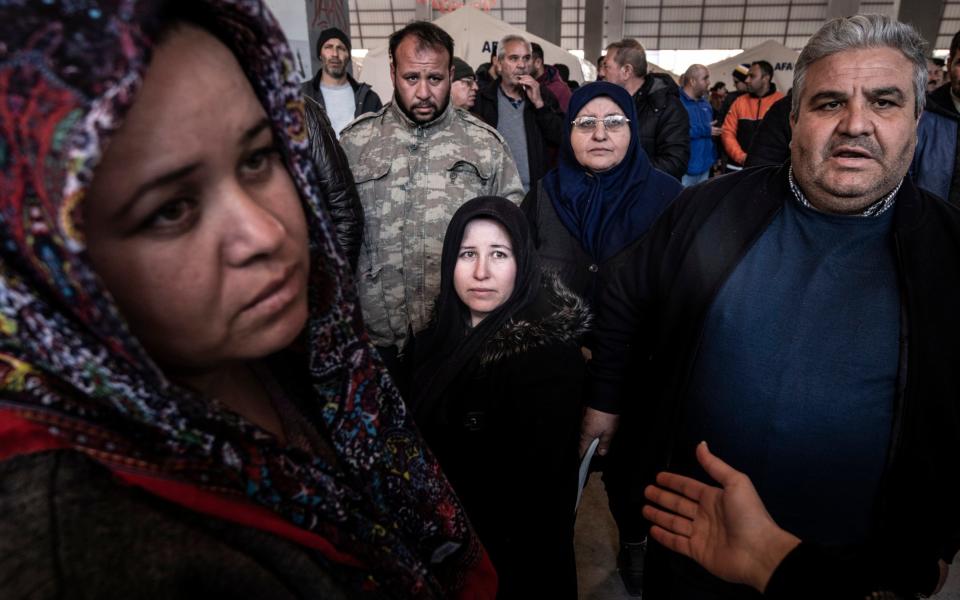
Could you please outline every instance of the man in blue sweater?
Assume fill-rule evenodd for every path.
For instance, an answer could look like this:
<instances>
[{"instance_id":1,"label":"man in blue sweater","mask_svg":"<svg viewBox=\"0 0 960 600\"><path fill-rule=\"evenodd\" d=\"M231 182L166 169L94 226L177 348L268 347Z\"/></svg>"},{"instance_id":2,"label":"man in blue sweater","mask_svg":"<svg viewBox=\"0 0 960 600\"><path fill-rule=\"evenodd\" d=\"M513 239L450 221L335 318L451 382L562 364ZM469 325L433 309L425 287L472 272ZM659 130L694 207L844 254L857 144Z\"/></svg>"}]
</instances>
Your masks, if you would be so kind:
<instances>
[{"instance_id":1,"label":"man in blue sweater","mask_svg":"<svg viewBox=\"0 0 960 600\"><path fill-rule=\"evenodd\" d=\"M722 133L722 129L716 126L712 107L707 99L707 95L710 86L709 71L704 65L694 64L689 67L681 78L680 99L688 113L690 124L690 158L686 172L680 181L686 187L705 181L709 176L710 169L717 158L717 151L713 139Z\"/></svg>"},{"instance_id":2,"label":"man in blue sweater","mask_svg":"<svg viewBox=\"0 0 960 600\"><path fill-rule=\"evenodd\" d=\"M670 470L712 483L694 459L695 445L707 439L713 452L750 477L774 520L810 546L844 557L870 556L849 569L858 592L848 597L931 594L960 544L959 477L960 460L960 318L960 209L918 189L906 174L917 142L917 123L924 106L926 77L925 43L913 27L876 14L829 20L807 43L794 69L791 157L786 164L745 170L684 190L650 230L643 243L620 256L598 301L589 396L581 444L600 436L602 453L622 415L610 455L623 457L635 474L636 514L640 514L643 490L660 470ZM757 599L757 591L721 582L690 561L650 541L644 576L644 598ZM621 535L632 541L645 530L639 516L635 531L621 524ZM805 593L790 597L835 597Z\"/></svg>"}]
</instances>

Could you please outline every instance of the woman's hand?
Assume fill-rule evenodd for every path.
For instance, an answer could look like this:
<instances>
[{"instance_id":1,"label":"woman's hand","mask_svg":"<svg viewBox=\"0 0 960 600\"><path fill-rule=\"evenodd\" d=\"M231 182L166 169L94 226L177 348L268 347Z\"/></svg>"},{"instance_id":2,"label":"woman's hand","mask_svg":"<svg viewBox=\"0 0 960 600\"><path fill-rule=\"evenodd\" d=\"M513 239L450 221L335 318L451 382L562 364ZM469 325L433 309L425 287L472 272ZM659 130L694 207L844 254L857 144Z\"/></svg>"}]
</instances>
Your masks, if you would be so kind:
<instances>
[{"instance_id":1,"label":"woman's hand","mask_svg":"<svg viewBox=\"0 0 960 600\"><path fill-rule=\"evenodd\" d=\"M707 485L693 479L666 472L657 475L657 486L648 486L645 492L647 498L666 510L647 505L643 507L643 516L653 523L650 534L662 545L694 560L713 574L730 582L748 584L762 593L776 568L786 555L801 542L798 538L780 528L770 517L749 478L731 467L710 452L705 442L701 442L696 450L698 460L709 475L720 484L720 488Z\"/></svg>"},{"instance_id":2,"label":"woman's hand","mask_svg":"<svg viewBox=\"0 0 960 600\"><path fill-rule=\"evenodd\" d=\"M611 441L618 425L619 419L618 415L597 410L591 408L587 408L582 419L579 447L579 456L583 457L587 449L596 437L600 439L596 452L600 456L606 455Z\"/></svg>"}]
</instances>

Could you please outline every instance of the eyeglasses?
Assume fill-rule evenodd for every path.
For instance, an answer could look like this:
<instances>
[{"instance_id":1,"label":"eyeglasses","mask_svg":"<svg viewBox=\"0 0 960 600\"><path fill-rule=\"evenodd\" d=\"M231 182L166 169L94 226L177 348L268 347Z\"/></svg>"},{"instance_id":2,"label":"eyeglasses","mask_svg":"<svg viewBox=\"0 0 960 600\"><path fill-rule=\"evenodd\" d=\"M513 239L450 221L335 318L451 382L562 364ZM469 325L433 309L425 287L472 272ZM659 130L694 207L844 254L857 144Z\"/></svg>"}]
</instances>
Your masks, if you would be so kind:
<instances>
[{"instance_id":1,"label":"eyeglasses","mask_svg":"<svg viewBox=\"0 0 960 600\"><path fill-rule=\"evenodd\" d=\"M618 131L631 121L623 115L608 115L602 119L592 116L586 116L580 117L571 122L576 129L586 132L594 131L601 122L605 131Z\"/></svg>"}]
</instances>

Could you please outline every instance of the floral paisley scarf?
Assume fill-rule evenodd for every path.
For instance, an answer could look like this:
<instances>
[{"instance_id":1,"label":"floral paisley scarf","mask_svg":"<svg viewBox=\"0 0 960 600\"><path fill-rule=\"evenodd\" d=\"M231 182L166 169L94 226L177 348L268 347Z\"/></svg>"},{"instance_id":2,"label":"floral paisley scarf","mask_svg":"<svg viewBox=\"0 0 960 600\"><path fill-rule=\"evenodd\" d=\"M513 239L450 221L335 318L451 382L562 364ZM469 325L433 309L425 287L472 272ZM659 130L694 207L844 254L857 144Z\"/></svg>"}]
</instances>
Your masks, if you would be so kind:
<instances>
[{"instance_id":1,"label":"floral paisley scarf","mask_svg":"<svg viewBox=\"0 0 960 600\"><path fill-rule=\"evenodd\" d=\"M88 261L75 218L102 152L138 93L166 3L137 0L0 0L0 459L56 448L77 450L110 469L116 478L197 511L270 531L312 548L347 588L395 597L493 597L496 577L453 492L421 440L395 388L364 333L346 261L335 246L331 223L323 210L309 153L302 105L291 56L277 24L259 0L193 0L209 14L217 36L234 52L271 120L287 166L300 192L311 233L310 319L304 337L302 362L313 396L306 401L333 453L312 454L282 445L270 434L167 380L133 336Z\"/></svg>"}]
</instances>

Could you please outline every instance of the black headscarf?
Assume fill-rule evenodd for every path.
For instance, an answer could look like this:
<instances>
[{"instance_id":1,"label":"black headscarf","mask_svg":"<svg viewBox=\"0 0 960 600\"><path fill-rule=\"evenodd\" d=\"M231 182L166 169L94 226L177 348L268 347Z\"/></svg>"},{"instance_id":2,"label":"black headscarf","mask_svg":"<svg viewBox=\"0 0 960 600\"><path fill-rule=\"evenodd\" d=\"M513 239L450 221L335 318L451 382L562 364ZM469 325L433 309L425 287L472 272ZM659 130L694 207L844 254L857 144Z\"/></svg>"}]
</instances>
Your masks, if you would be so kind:
<instances>
[{"instance_id":1,"label":"black headscarf","mask_svg":"<svg viewBox=\"0 0 960 600\"><path fill-rule=\"evenodd\" d=\"M606 82L597 82L580 87L571 97L559 164L543 178L543 185L559 217L571 234L580 241L582 248L597 261L606 260L643 235L669 202L681 192L682 186L675 178L654 168L640 143L639 123L633 100L622 87ZM629 120L631 137L625 157L619 164L604 172L593 173L577 161L571 143L572 121L587 103L600 96L608 97L617 104Z\"/></svg>"},{"instance_id":2,"label":"black headscarf","mask_svg":"<svg viewBox=\"0 0 960 600\"><path fill-rule=\"evenodd\" d=\"M527 220L518 206L505 198L489 196L475 198L462 205L451 219L445 235L441 263L440 292L434 307L434 316L431 326L420 336L415 348L415 371L411 396L418 419L435 412L446 388L478 355L484 343L522 310L535 300L541 287L541 268ZM510 235L516 266L516 278L511 296L473 328L469 326L470 311L459 298L454 287L454 271L466 226L475 219L491 219L502 225Z\"/></svg>"}]
</instances>

